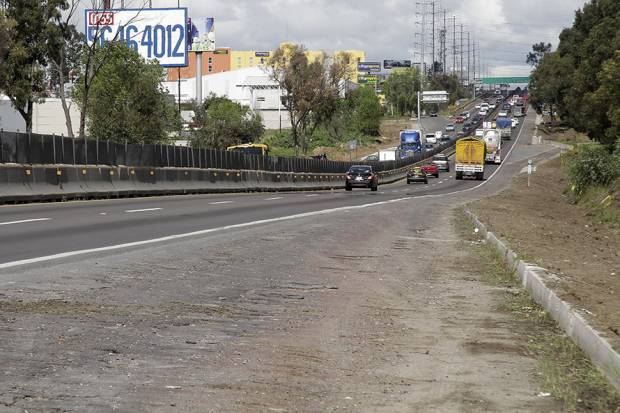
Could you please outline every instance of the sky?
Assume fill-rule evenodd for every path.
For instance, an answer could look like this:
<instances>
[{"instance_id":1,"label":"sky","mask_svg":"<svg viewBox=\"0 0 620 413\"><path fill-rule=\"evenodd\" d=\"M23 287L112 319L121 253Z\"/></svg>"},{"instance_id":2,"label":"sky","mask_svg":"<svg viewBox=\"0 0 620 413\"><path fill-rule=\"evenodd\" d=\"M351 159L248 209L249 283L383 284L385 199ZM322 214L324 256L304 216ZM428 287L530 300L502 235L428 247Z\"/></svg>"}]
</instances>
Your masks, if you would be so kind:
<instances>
[{"instance_id":1,"label":"sky","mask_svg":"<svg viewBox=\"0 0 620 413\"><path fill-rule=\"evenodd\" d=\"M416 3L424 0L193 0L179 0L180 6L189 8L189 16L195 19L215 17L216 42L218 47L230 47L237 50L274 50L283 40L302 44L312 50L320 49L328 51L352 49L365 50L368 62L386 59L407 59L419 62L421 56L413 54L419 48L413 44L421 39L413 34L422 27L416 23ZM464 32L470 32L470 40L475 41L489 75L527 75L531 69L525 63L525 57L534 42L546 41L556 47L561 29L572 26L575 10L583 6L585 0L436 0L436 26L443 26L443 14L438 13L445 8L449 26L452 16L456 16L456 25L465 24ZM152 0L152 7L176 7L177 0ZM141 4L147 0L126 0L126 5ZM449 30L447 48L451 49L453 31ZM460 44L460 33L456 41ZM448 62L452 61L449 51Z\"/></svg>"}]
</instances>

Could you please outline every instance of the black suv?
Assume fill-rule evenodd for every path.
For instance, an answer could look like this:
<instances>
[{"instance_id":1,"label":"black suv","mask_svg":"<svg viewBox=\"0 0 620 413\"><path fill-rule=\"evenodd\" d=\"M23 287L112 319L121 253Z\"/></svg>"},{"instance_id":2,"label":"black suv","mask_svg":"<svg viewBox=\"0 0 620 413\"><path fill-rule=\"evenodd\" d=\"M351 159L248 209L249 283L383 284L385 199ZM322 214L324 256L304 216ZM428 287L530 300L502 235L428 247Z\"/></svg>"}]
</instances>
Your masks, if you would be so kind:
<instances>
[{"instance_id":1,"label":"black suv","mask_svg":"<svg viewBox=\"0 0 620 413\"><path fill-rule=\"evenodd\" d=\"M378 187L378 183L377 174L373 170L371 165L355 165L350 167L349 171L346 173L345 188L347 191L351 191L353 187L365 188L369 188L373 191L377 191Z\"/></svg>"}]
</instances>

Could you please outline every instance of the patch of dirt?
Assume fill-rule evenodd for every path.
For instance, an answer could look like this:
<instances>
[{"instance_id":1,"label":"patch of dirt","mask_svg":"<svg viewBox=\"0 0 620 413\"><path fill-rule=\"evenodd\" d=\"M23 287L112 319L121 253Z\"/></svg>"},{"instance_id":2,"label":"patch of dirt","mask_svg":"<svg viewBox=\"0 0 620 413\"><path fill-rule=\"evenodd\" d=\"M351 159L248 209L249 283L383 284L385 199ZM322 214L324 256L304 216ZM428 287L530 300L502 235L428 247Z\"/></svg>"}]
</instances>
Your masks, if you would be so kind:
<instances>
[{"instance_id":1,"label":"patch of dirt","mask_svg":"<svg viewBox=\"0 0 620 413\"><path fill-rule=\"evenodd\" d=\"M541 125L539 128L539 132L543 139L562 143L571 144L578 144L591 142L589 138L585 134L578 132L573 129L562 127L555 127L551 126Z\"/></svg>"},{"instance_id":2,"label":"patch of dirt","mask_svg":"<svg viewBox=\"0 0 620 413\"><path fill-rule=\"evenodd\" d=\"M620 349L620 230L595 220L583 206L570 204L563 192L568 184L562 170L560 158L538 167L531 180L531 187L527 187L527 175L516 178L511 188L495 196L470 204L469 208L495 233L509 242L510 246L524 259L547 269L557 277L558 282L553 286L563 299L569 302L588 319L607 337L614 348Z\"/></svg>"}]
</instances>

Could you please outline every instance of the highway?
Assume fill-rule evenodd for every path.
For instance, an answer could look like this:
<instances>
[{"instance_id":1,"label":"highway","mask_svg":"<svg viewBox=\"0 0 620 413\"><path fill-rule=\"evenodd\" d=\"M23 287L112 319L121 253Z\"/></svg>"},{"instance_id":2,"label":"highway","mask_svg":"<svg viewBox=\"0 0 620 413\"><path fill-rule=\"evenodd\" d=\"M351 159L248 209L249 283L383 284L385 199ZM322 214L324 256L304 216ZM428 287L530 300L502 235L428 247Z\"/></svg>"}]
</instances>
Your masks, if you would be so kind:
<instances>
[{"instance_id":1,"label":"highway","mask_svg":"<svg viewBox=\"0 0 620 413\"><path fill-rule=\"evenodd\" d=\"M562 411L551 397L539 397L534 375L536 361L522 350L529 334L509 313L497 310L504 290L481 281L480 267L454 228L455 207L503 190L531 159L545 159L557 153L555 148L531 144L534 117L528 115L517 139L506 143L507 156L501 167L489 165L485 181L455 180L452 171L430 179L428 185L399 182L381 186L375 194L367 190L201 195L4 206L0 210L0 344L3 373L0 379L0 411L139 412L245 412L344 411L348 412L465 411Z\"/></svg>"},{"instance_id":2,"label":"highway","mask_svg":"<svg viewBox=\"0 0 620 413\"><path fill-rule=\"evenodd\" d=\"M433 196L468 190L481 185L481 181L467 180L458 181L454 179L454 166L452 161L450 172L440 172L439 179L429 178L429 184L408 184L404 181L381 186L376 194L366 190L355 190L349 193L343 190L302 192L199 195L138 198L15 205L0 207L0 271L3 266L7 269L40 257L140 242L199 231L211 230L244 223L250 223L324 210L382 202L411 197ZM519 124L513 131L513 139L503 143L504 156L510 152L523 125ZM442 129L448 120L440 118L428 118L437 129ZM487 165L485 175L488 180L499 167L495 165Z\"/></svg>"}]
</instances>

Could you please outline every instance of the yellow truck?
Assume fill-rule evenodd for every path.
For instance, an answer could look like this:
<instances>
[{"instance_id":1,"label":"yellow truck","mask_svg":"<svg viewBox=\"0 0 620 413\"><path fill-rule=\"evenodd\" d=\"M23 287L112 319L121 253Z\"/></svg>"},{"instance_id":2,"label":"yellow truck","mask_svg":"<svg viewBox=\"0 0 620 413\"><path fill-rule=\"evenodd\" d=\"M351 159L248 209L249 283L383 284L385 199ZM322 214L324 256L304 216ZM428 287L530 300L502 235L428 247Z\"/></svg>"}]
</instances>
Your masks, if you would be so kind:
<instances>
[{"instance_id":1,"label":"yellow truck","mask_svg":"<svg viewBox=\"0 0 620 413\"><path fill-rule=\"evenodd\" d=\"M468 137L458 140L456 143L456 158L455 167L456 179L461 179L465 176L472 176L476 178L476 180L484 180L484 173L486 146L484 140L473 137Z\"/></svg>"}]
</instances>

